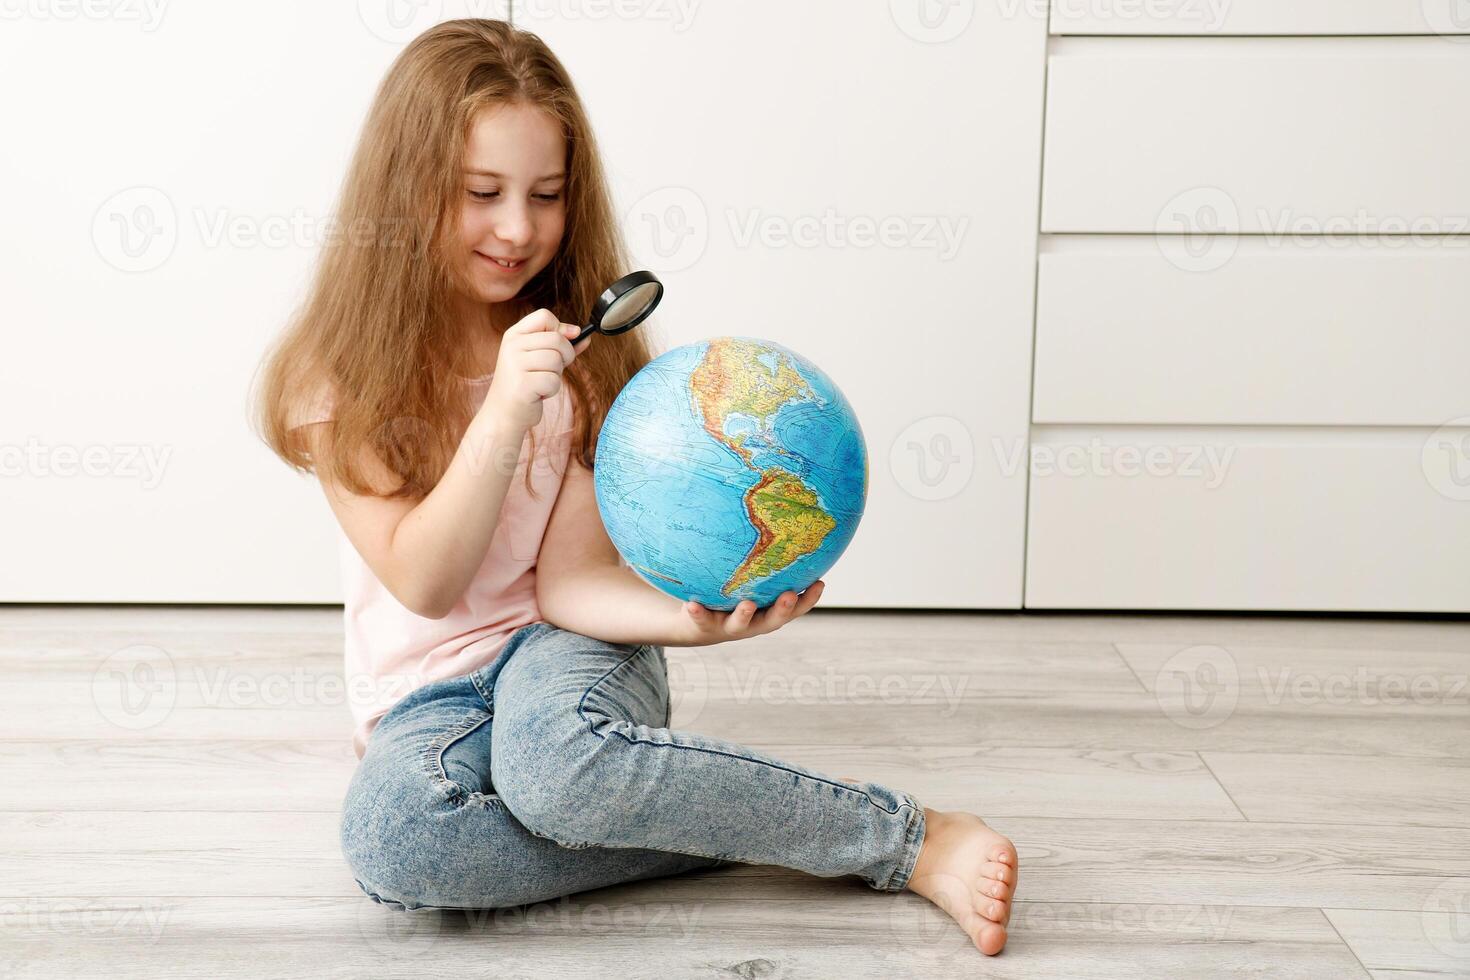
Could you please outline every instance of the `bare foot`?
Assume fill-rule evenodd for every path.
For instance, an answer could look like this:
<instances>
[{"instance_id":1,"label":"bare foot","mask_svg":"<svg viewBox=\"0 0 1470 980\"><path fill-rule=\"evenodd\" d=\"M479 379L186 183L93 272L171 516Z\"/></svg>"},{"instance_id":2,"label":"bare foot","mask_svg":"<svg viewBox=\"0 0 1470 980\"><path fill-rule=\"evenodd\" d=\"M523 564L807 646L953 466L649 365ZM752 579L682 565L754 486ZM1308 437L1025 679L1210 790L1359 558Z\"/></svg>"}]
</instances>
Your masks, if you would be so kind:
<instances>
[{"instance_id":1,"label":"bare foot","mask_svg":"<svg viewBox=\"0 0 1470 980\"><path fill-rule=\"evenodd\" d=\"M1012 842L986 825L978 815L958 811L936 811L925 808L925 835L917 861L906 887L934 903L954 919L984 954L996 955L1006 943L1012 896L1018 880L1018 858Z\"/></svg>"}]
</instances>

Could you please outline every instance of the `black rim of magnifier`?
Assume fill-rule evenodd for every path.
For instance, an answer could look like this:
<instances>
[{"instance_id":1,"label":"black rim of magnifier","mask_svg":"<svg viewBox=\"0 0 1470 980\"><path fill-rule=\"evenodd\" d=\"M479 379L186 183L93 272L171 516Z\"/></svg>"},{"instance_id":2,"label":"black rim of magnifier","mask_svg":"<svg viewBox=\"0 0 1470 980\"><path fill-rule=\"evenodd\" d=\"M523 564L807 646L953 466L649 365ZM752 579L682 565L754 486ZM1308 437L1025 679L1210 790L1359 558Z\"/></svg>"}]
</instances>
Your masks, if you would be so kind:
<instances>
[{"instance_id":1,"label":"black rim of magnifier","mask_svg":"<svg viewBox=\"0 0 1470 980\"><path fill-rule=\"evenodd\" d=\"M660 302L664 291L663 285L651 271L637 271L629 274L617 280L600 295L595 305L591 322L581 330L573 344L579 342L595 329L607 335L615 335L634 328L650 315ZM637 316L626 324L615 328L603 329L600 324L616 300L633 289L648 284L656 285L656 291L652 300Z\"/></svg>"}]
</instances>

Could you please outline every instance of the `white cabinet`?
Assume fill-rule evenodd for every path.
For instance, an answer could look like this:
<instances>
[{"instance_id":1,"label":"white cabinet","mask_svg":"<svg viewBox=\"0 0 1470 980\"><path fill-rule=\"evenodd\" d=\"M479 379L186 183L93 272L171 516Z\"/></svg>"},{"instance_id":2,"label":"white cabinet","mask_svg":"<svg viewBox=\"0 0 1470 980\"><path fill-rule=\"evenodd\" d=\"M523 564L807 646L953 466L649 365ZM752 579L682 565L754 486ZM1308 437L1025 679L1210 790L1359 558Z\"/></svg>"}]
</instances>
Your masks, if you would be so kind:
<instances>
[{"instance_id":1,"label":"white cabinet","mask_svg":"<svg viewBox=\"0 0 1470 980\"><path fill-rule=\"evenodd\" d=\"M849 550L828 576L827 605L976 608L1020 606L1026 481L1023 460L1027 433L1045 25L1041 16L1006 17L993 5L974 5L973 18L921 21L921 5L819 0L699 4L688 24L660 17L584 19L549 4L546 18L518 12L517 23L540 34L570 69L596 126L638 259L662 274L669 292L655 320L668 346L728 333L770 338L810 357L844 389L864 428L871 462L868 511Z\"/></svg>"},{"instance_id":2,"label":"white cabinet","mask_svg":"<svg viewBox=\"0 0 1470 980\"><path fill-rule=\"evenodd\" d=\"M1248 39L1071 38L1055 40L1049 61L1043 232L1204 233L1218 231L1259 234L1470 233L1470 136L1463 95L1470 90L1470 46L1435 38L1292 38Z\"/></svg>"},{"instance_id":3,"label":"white cabinet","mask_svg":"<svg viewBox=\"0 0 1470 980\"><path fill-rule=\"evenodd\" d=\"M1026 597L1027 607L1470 612L1470 235L1470 128L1464 125L1463 96L1470 78L1470 37L1158 37L1054 37L1050 52L1039 274ZM1408 3L1239 2L1226 7L1230 34L1415 34ZM1067 0L1057 0L1051 29L1057 33L1196 34L1179 15L1194 4L1175 4L1167 26L1147 30L1060 14Z\"/></svg>"},{"instance_id":4,"label":"white cabinet","mask_svg":"<svg viewBox=\"0 0 1470 980\"><path fill-rule=\"evenodd\" d=\"M1051 25L1053 35L1150 35L1243 36L1256 35L1441 35L1452 37L1470 34L1470 16L1461 0L1146 0L1054 0Z\"/></svg>"},{"instance_id":5,"label":"white cabinet","mask_svg":"<svg viewBox=\"0 0 1470 980\"><path fill-rule=\"evenodd\" d=\"M1230 236L1197 242L1193 251L1182 238L1145 236L1049 236L1040 257L1033 419L1034 423L1342 425L1434 426L1470 411L1470 237L1351 238Z\"/></svg>"},{"instance_id":6,"label":"white cabinet","mask_svg":"<svg viewBox=\"0 0 1470 980\"><path fill-rule=\"evenodd\" d=\"M1032 482L1027 605L1039 608L1104 608L1470 612L1466 551L1470 541L1470 469L1455 461L1470 443L1470 418L1460 428L1425 433L1415 429L1108 427L1044 426L1034 430L1037 473Z\"/></svg>"}]
</instances>

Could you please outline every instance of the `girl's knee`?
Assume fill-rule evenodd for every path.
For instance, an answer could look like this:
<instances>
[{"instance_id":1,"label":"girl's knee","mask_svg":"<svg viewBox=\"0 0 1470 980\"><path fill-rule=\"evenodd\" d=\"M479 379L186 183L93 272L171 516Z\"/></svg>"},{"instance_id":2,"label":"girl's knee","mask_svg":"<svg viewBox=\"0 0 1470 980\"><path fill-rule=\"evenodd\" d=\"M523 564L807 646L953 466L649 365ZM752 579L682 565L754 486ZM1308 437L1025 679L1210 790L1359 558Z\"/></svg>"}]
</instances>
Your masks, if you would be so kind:
<instances>
[{"instance_id":1,"label":"girl's knee","mask_svg":"<svg viewBox=\"0 0 1470 980\"><path fill-rule=\"evenodd\" d=\"M615 811L620 790L617 784L618 767L608 757L618 748L584 727L566 737L554 752L538 751L536 743L527 741L494 758L494 787L513 817L531 833L571 848L608 843L616 830Z\"/></svg>"},{"instance_id":2,"label":"girl's knee","mask_svg":"<svg viewBox=\"0 0 1470 980\"><path fill-rule=\"evenodd\" d=\"M387 819L381 814L364 817L361 811L344 810L341 841L343 855L359 888L372 899L395 910L444 909L492 909L518 906L530 900L521 881L480 872L473 854L455 854L455 843L464 840L463 827L455 825L463 816L452 802L428 808L404 808Z\"/></svg>"}]
</instances>

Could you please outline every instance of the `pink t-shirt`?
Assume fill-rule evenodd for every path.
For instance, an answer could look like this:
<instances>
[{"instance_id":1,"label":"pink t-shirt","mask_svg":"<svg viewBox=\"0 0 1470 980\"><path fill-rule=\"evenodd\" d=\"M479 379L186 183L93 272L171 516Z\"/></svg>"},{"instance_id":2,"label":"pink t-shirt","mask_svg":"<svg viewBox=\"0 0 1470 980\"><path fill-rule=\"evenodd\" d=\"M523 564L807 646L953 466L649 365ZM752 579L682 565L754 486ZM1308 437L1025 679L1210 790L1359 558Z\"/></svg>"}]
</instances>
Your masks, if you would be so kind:
<instances>
[{"instance_id":1,"label":"pink t-shirt","mask_svg":"<svg viewBox=\"0 0 1470 980\"><path fill-rule=\"evenodd\" d=\"M567 387L546 401L542 419L535 427L536 461L530 461L530 437L525 440L487 555L462 597L447 616L438 620L420 617L403 606L380 582L338 525L339 559L344 591L345 675L348 698L354 720L353 747L360 759L375 725L391 706L415 689L433 681L471 672L494 660L514 631L542 619L535 595L535 566L542 539L569 461L574 411ZM331 419L331 397L323 396L293 427ZM460 380L471 386L471 403L476 409L483 403L492 375ZM533 498L525 488L526 467L532 466L531 481L539 496Z\"/></svg>"}]
</instances>

